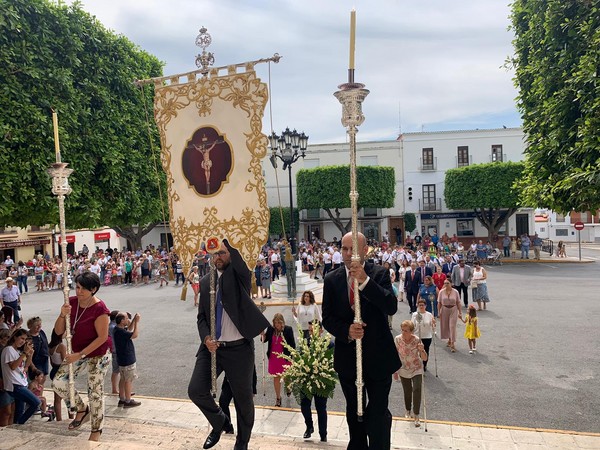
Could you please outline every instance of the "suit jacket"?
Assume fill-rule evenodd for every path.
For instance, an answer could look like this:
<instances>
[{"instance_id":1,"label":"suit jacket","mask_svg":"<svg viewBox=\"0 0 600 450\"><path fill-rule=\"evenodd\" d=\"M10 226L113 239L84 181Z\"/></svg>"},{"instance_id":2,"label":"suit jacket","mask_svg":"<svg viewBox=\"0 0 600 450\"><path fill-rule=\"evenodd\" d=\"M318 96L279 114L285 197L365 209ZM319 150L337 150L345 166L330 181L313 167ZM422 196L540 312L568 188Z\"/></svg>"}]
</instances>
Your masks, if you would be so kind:
<instances>
[{"instance_id":1,"label":"suit jacket","mask_svg":"<svg viewBox=\"0 0 600 450\"><path fill-rule=\"evenodd\" d=\"M287 344L294 348L296 347L295 340L292 327L285 325L283 331L283 338ZM267 350L266 354L269 359L271 355L272 338L275 331L271 324L267 329L265 333L265 338L264 342L267 342ZM284 346L283 353L289 355L290 353Z\"/></svg>"},{"instance_id":2,"label":"suit jacket","mask_svg":"<svg viewBox=\"0 0 600 450\"><path fill-rule=\"evenodd\" d=\"M442 265L442 272L448 276L456 265L454 262L449 263L447 262Z\"/></svg>"},{"instance_id":3,"label":"suit jacket","mask_svg":"<svg viewBox=\"0 0 600 450\"><path fill-rule=\"evenodd\" d=\"M388 269L365 262L365 272L370 278L364 289L360 292L361 311L362 321L366 324L364 336L362 340L363 364L363 372L375 379L390 375L399 369L401 364L388 323L388 316L397 313L397 300L394 296ZM340 376L348 378L356 378L356 345L354 340L349 340L349 328L354 320L354 312L349 304L348 284L345 265L327 274L324 281L322 312L323 320L323 327L336 338L334 353L334 367Z\"/></svg>"},{"instance_id":4,"label":"suit jacket","mask_svg":"<svg viewBox=\"0 0 600 450\"><path fill-rule=\"evenodd\" d=\"M421 273L419 268L415 269L414 280L412 276L412 269L407 270L405 274L405 283L404 281L405 292L415 294L415 295L419 292L419 288L423 281L421 277Z\"/></svg>"},{"instance_id":5,"label":"suit jacket","mask_svg":"<svg viewBox=\"0 0 600 450\"><path fill-rule=\"evenodd\" d=\"M433 268L430 267L426 265L425 268L425 274L421 273L421 285L422 283L423 285L425 276L432 276L434 272L433 273ZM420 267L416 270L421 271L422 271Z\"/></svg>"},{"instance_id":6,"label":"suit jacket","mask_svg":"<svg viewBox=\"0 0 600 450\"><path fill-rule=\"evenodd\" d=\"M451 282L453 286L460 286L461 282L460 275L460 266L456 265L452 270L451 277ZM465 264L464 269L464 274L465 282L464 280L465 285L469 286L473 273L472 268Z\"/></svg>"},{"instance_id":7,"label":"suit jacket","mask_svg":"<svg viewBox=\"0 0 600 450\"><path fill-rule=\"evenodd\" d=\"M229 265L223 272L218 281L222 294L223 307L242 336L247 339L251 340L270 325L269 323L250 297L251 281L251 273L237 250L231 247L226 240L224 242L231 255L231 261ZM210 335L210 272L200 280L200 295L197 319L197 325L201 341L200 351L204 343L205 338Z\"/></svg>"}]
</instances>

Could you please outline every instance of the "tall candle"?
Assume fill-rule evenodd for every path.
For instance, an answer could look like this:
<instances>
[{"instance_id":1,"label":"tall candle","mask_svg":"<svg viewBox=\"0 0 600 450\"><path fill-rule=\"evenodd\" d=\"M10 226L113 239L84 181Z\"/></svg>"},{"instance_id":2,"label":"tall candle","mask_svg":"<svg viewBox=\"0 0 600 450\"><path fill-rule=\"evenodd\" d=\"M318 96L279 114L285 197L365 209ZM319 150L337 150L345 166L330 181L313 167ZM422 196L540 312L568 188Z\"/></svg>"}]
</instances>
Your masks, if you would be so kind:
<instances>
[{"instance_id":1,"label":"tall candle","mask_svg":"<svg viewBox=\"0 0 600 450\"><path fill-rule=\"evenodd\" d=\"M59 140L58 119L57 114L54 110L52 113L53 124L54 134L55 147L56 157L57 162L60 162L60 147Z\"/></svg>"},{"instance_id":2,"label":"tall candle","mask_svg":"<svg viewBox=\"0 0 600 450\"><path fill-rule=\"evenodd\" d=\"M355 42L356 20L356 12L354 7L351 12L350 33L350 44L349 67L350 71L355 69Z\"/></svg>"}]
</instances>

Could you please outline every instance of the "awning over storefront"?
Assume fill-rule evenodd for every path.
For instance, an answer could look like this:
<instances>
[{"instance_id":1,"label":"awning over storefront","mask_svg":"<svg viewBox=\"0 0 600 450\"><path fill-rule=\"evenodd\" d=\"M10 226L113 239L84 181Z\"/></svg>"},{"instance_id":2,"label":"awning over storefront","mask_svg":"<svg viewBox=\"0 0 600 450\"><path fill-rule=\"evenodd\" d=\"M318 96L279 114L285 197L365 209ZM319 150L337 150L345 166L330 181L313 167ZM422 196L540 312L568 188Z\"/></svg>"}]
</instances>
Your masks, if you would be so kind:
<instances>
[{"instance_id":1,"label":"awning over storefront","mask_svg":"<svg viewBox=\"0 0 600 450\"><path fill-rule=\"evenodd\" d=\"M94 236L94 240L97 241L106 241L110 240L110 232L103 232L99 233L95 233Z\"/></svg>"},{"instance_id":2,"label":"awning over storefront","mask_svg":"<svg viewBox=\"0 0 600 450\"><path fill-rule=\"evenodd\" d=\"M50 239L33 239L29 240L16 240L4 242L0 242L0 249L14 248L21 247L33 246L33 247L41 245L50 244Z\"/></svg>"}]
</instances>

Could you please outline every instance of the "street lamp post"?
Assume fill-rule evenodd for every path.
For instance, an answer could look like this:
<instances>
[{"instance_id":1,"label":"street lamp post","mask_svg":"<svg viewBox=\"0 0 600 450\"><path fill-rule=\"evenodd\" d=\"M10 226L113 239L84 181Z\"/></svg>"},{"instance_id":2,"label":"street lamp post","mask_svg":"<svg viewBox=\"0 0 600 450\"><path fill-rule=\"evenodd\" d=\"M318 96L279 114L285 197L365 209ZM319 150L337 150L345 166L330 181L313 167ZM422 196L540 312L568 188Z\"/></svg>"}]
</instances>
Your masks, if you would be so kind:
<instances>
[{"instance_id":1,"label":"street lamp post","mask_svg":"<svg viewBox=\"0 0 600 450\"><path fill-rule=\"evenodd\" d=\"M303 132L299 133L295 130L291 131L287 127L280 137L273 132L269 139L272 153L270 160L274 168L278 168L276 160L278 157L283 163L283 170L288 170L289 180L290 216L290 236L289 240L291 248L292 254L296 256L295 229L293 215L293 201L292 178L292 174L291 170L292 166L300 157L304 158L306 153L308 138Z\"/></svg>"}]
</instances>

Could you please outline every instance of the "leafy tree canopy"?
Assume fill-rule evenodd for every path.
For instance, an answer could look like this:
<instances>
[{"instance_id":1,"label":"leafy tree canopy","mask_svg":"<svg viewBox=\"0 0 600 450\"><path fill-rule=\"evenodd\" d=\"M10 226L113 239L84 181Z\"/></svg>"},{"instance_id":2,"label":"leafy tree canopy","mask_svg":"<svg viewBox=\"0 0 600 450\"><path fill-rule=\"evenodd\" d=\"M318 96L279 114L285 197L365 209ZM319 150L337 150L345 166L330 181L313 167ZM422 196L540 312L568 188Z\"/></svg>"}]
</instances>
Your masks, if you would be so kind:
<instances>
[{"instance_id":1,"label":"leafy tree canopy","mask_svg":"<svg viewBox=\"0 0 600 450\"><path fill-rule=\"evenodd\" d=\"M281 207L281 214L279 207L270 207L269 236L288 236L290 231L290 207ZM298 209L294 208L294 223L296 234L299 229L299 213ZM281 215L283 214L284 227L282 227Z\"/></svg>"},{"instance_id":2,"label":"leafy tree canopy","mask_svg":"<svg viewBox=\"0 0 600 450\"><path fill-rule=\"evenodd\" d=\"M160 146L156 130L152 122L151 134L154 145L150 145L144 103L152 111L152 91L143 92L133 84L134 80L162 75L162 62L140 49L126 38L109 31L93 17L81 9L80 5L58 6L46 0L0 0L0 90L0 172L3 180L0 190L4 202L0 206L0 224L19 226L58 223L57 203L51 192L51 182L46 170L55 159L51 108L58 111L62 159L75 169L69 180L74 192L65 199L67 226L71 228L110 226L125 232L134 224L154 224L162 220L161 206L154 160L159 157ZM160 182L166 185L164 174L158 165Z\"/></svg>"},{"instance_id":3,"label":"leafy tree canopy","mask_svg":"<svg viewBox=\"0 0 600 450\"><path fill-rule=\"evenodd\" d=\"M515 57L510 61L516 70L515 84L519 90L518 102L527 139L525 174L521 184L526 199L530 204L549 207L561 212L595 210L600 208L600 85L598 81L600 62L600 6L597 1L555 0L517 0L512 3L512 27L516 37L514 41Z\"/></svg>"},{"instance_id":4,"label":"leafy tree canopy","mask_svg":"<svg viewBox=\"0 0 600 450\"><path fill-rule=\"evenodd\" d=\"M473 209L482 225L487 229L490 237L497 233L500 228L518 208L520 203L519 191L515 184L521 179L524 168L524 163L506 162L494 162L485 164L479 164L448 170L445 177L445 189L444 193L446 206L450 209L460 210Z\"/></svg>"},{"instance_id":5,"label":"leafy tree canopy","mask_svg":"<svg viewBox=\"0 0 600 450\"><path fill-rule=\"evenodd\" d=\"M405 230L410 233L412 233L416 228L416 217L414 213L404 213L403 218L404 218Z\"/></svg>"},{"instance_id":6,"label":"leafy tree canopy","mask_svg":"<svg viewBox=\"0 0 600 450\"><path fill-rule=\"evenodd\" d=\"M324 209L342 233L348 231L349 222L344 225L340 218L340 209L352 207L349 196L350 190L350 168L347 164L342 166L326 166L299 170L297 174L297 193L299 209ZM393 167L359 166L356 173L357 177L358 208L390 208L394 206L395 194L395 176Z\"/></svg>"}]
</instances>

